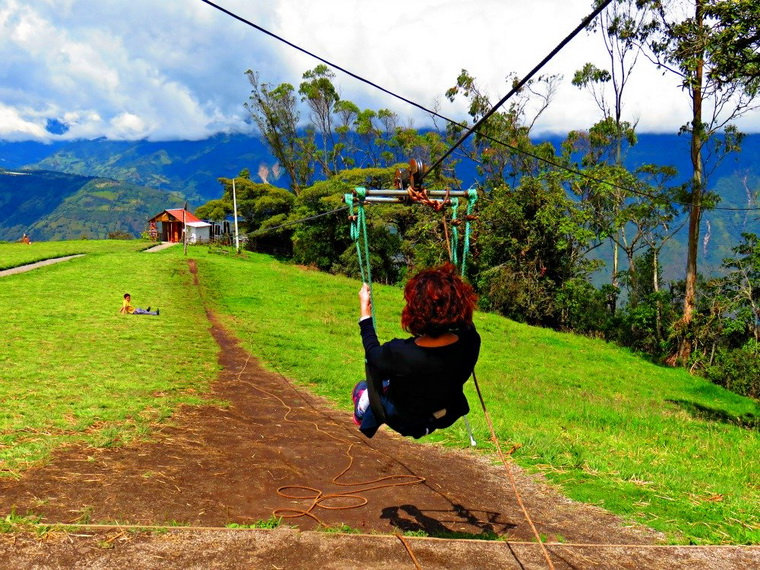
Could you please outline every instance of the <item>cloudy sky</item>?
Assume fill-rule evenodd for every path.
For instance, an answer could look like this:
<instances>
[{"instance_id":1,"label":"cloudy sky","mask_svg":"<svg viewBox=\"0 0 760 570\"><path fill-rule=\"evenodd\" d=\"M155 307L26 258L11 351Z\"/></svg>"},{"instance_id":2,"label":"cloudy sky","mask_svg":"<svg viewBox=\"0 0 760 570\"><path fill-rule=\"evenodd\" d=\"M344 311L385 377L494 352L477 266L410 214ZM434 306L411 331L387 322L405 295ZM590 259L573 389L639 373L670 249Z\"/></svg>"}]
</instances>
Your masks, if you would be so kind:
<instances>
[{"instance_id":1,"label":"cloudy sky","mask_svg":"<svg viewBox=\"0 0 760 570\"><path fill-rule=\"evenodd\" d=\"M244 73L248 68L258 71L263 82L300 84L302 73L320 63L235 20L199 0L0 0L0 139L15 141L105 137L112 139L199 139L221 131L249 130L243 105L251 90ZM465 67L496 102L510 89L504 79L510 71L524 76L591 11L591 0L382 0L267 0L215 0L218 4L319 55L429 108L439 104L441 113L457 120L466 117L464 103L449 103L442 94L454 84L459 71ZM574 71L588 61L606 65L601 40L583 32L541 71L565 76L551 106L536 125L534 133L563 132L573 128L588 128L600 115L590 95L569 85ZM687 119L688 101L673 77L664 76L642 60L630 84L625 111L628 120L638 121L639 132L675 132ZM389 108L418 127L430 123L420 112L339 72L334 80L342 96L370 109ZM760 111L754 111L739 124L747 132L760 132Z\"/></svg>"}]
</instances>

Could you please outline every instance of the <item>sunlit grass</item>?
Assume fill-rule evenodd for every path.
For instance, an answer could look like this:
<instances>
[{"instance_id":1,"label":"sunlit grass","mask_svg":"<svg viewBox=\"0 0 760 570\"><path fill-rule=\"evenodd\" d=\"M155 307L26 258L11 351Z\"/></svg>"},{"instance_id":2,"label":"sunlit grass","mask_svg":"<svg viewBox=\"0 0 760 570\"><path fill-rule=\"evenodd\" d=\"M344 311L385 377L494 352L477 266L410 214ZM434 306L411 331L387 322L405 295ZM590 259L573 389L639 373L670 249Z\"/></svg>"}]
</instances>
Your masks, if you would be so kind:
<instances>
[{"instance_id":1,"label":"sunlit grass","mask_svg":"<svg viewBox=\"0 0 760 570\"><path fill-rule=\"evenodd\" d=\"M181 402L198 403L216 374L216 345L208 332L208 323L184 259L159 253L104 253L104 249L93 249L99 252L25 273L0 278L0 328L3 332L3 349L0 355L0 474L13 475L29 465L47 457L51 451L64 444L82 442L99 446L114 445L128 439L147 435L155 423L165 420ZM161 317L119 315L123 292L130 292L136 305L160 307ZM99 242L113 252L113 243Z\"/></svg>"},{"instance_id":2,"label":"sunlit grass","mask_svg":"<svg viewBox=\"0 0 760 570\"><path fill-rule=\"evenodd\" d=\"M476 323L484 339L477 375L498 436L506 445L521 444L513 458L526 468L542 472L571 498L589 502L666 532L674 541L704 543L760 543L758 508L760 501L760 440L757 429L747 429L760 414L757 403L725 391L683 371L657 367L617 347L593 340L521 325L493 315L476 314ZM181 402L200 403L217 371L216 350L197 289L193 285L181 247L150 254L135 252L136 242L75 242L95 245L85 257L18 275L0 278L0 327L4 335L0 357L0 474L14 475L45 459L53 450L70 443L106 446L149 435L154 424L167 419ZM265 256L212 255L206 247L193 247L188 256L197 259L205 297L247 347L268 366L326 396L348 415L351 388L363 373L361 344L356 323L358 281L283 264ZM402 300L400 288L375 286L375 303L381 340L404 335L398 324ZM469 382L470 417L481 452L493 452L477 397ZM160 318L118 315L122 293L131 292L135 305L161 307ZM462 422L425 440L464 448L468 442ZM52 257L68 253L58 248Z\"/></svg>"},{"instance_id":3,"label":"sunlit grass","mask_svg":"<svg viewBox=\"0 0 760 570\"><path fill-rule=\"evenodd\" d=\"M572 498L595 504L668 533L673 541L705 543L760 543L760 461L760 438L757 431L732 424L738 417L760 417L759 405L679 370L658 367L620 348L599 341L518 324L494 315L478 314L475 321L484 340L477 375L500 441L523 445L513 456L522 466L542 472ZM198 247L190 253L197 258L206 293L246 346L267 365L311 387L314 391L329 398L348 413L350 389L363 373L361 344L356 323L358 281L282 264L266 256L223 258ZM380 340L404 335L398 325L402 301L400 288L375 286L375 300ZM481 450L491 450L487 427L471 382L467 393L473 409L470 418ZM461 421L427 440L465 447L468 441ZM691 414L694 404L712 412L706 417Z\"/></svg>"}]
</instances>

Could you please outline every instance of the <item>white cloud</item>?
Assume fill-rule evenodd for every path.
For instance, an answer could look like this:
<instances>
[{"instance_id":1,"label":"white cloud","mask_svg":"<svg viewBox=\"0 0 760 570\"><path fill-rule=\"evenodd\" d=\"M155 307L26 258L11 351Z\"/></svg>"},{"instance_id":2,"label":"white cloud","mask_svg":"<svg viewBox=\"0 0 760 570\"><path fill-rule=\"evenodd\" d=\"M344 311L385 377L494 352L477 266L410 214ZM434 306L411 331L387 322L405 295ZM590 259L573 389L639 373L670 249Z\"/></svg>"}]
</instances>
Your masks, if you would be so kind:
<instances>
[{"instance_id":1,"label":"white cloud","mask_svg":"<svg viewBox=\"0 0 760 570\"><path fill-rule=\"evenodd\" d=\"M121 138L125 139L142 138L146 133L146 124L141 118L134 114L130 113L123 113L115 117L110 122L116 135L114 138Z\"/></svg>"},{"instance_id":2,"label":"white cloud","mask_svg":"<svg viewBox=\"0 0 760 570\"><path fill-rule=\"evenodd\" d=\"M12 141L20 141L32 139L44 139L46 134L44 128L40 126L37 122L29 120L22 115L30 114L24 110L20 110L4 105L0 101L0 139Z\"/></svg>"},{"instance_id":3,"label":"white cloud","mask_svg":"<svg viewBox=\"0 0 760 570\"><path fill-rule=\"evenodd\" d=\"M286 81L298 87L303 72L319 62L225 15L202 2L182 0L97 0L4 0L0 8L0 105L4 112L0 136L52 138L44 129L48 119L57 119L70 125L63 138L106 136L110 138L202 138L218 131L247 130L243 105L251 91L243 72L250 67L259 72L263 81L275 84ZM435 0L369 2L356 0L276 0L254 4L245 0L217 0L222 6L384 87L430 108L439 100L441 113L458 120L467 116L463 100L451 104L442 97L463 67L468 69L495 102L509 90L504 78L511 70L523 76L581 21L591 8L591 0L534 0L530 2ZM537 125L537 131L566 131L571 128L588 128L599 115L590 96L569 84L573 72L590 59L602 66L600 40L581 32L541 73L559 73L565 78L552 106ZM630 120L639 120L639 131L676 131L686 120L687 104L673 79L662 76L642 61L630 84L626 105ZM428 121L424 114L339 72L335 79L342 96L368 108L388 107L420 126ZM745 130L760 131L760 113L756 112L740 123Z\"/></svg>"}]
</instances>

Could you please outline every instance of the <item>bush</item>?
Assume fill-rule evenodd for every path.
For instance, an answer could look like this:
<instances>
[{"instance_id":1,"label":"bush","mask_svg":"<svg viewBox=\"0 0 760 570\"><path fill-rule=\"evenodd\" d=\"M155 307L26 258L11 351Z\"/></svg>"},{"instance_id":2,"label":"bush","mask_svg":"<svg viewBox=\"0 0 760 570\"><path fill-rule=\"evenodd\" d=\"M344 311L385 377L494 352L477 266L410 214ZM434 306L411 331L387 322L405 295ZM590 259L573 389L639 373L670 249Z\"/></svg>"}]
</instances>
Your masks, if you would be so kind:
<instances>
[{"instance_id":1,"label":"bush","mask_svg":"<svg viewBox=\"0 0 760 570\"><path fill-rule=\"evenodd\" d=\"M608 307L609 286L603 290L598 290L586 280L581 278L574 278L565 282L557 293L555 299L556 305L560 315L560 323L562 328L584 334L595 336L608 330L609 326L610 311Z\"/></svg>"},{"instance_id":2,"label":"bush","mask_svg":"<svg viewBox=\"0 0 760 570\"><path fill-rule=\"evenodd\" d=\"M706 376L713 382L739 394L754 398L760 398L760 344L756 340L751 340L739 349L718 349L713 364L706 369Z\"/></svg>"},{"instance_id":3,"label":"bush","mask_svg":"<svg viewBox=\"0 0 760 570\"><path fill-rule=\"evenodd\" d=\"M121 230L110 232L107 235L107 239L118 240L127 240L135 238L131 233Z\"/></svg>"}]
</instances>

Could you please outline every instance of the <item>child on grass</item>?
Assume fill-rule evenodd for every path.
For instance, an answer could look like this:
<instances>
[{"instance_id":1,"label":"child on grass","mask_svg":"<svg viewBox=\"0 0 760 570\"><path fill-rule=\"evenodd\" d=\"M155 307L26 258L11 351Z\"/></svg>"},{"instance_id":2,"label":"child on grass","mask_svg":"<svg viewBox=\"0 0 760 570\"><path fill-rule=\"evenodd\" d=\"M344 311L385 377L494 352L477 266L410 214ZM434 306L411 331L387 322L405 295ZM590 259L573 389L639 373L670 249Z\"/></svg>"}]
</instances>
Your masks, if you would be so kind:
<instances>
[{"instance_id":1,"label":"child on grass","mask_svg":"<svg viewBox=\"0 0 760 570\"><path fill-rule=\"evenodd\" d=\"M128 292L123 295L123 302L120 311L121 314L129 314L146 315L159 316L160 313L158 307L155 312L151 312L149 307L146 309L132 307L131 302L131 296Z\"/></svg>"}]
</instances>

